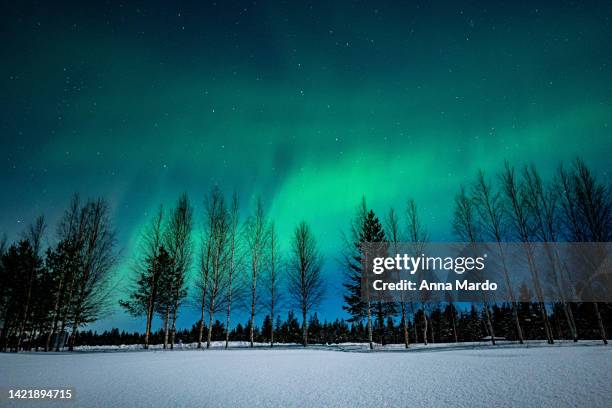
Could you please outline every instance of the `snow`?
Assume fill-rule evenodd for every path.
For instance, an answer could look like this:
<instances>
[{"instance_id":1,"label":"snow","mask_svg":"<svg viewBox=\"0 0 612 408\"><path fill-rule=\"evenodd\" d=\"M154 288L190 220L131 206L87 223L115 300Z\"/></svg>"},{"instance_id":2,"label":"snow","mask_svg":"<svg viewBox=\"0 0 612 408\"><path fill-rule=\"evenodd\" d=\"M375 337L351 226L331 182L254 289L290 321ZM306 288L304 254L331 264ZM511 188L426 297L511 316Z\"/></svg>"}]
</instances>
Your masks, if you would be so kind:
<instances>
[{"instance_id":1,"label":"snow","mask_svg":"<svg viewBox=\"0 0 612 408\"><path fill-rule=\"evenodd\" d=\"M567 343L548 347L541 343L531 343L528 347L508 344L493 347L477 344L417 346L406 352L399 346L390 346L371 353L358 344L302 349L295 347L243 349L179 350L172 351L124 352L27 353L0 355L0 389L3 395L0 406L24 406L133 407L363 407L369 406L454 407L563 407L567 406L608 407L612 397L612 348L593 342ZM74 389L76 404L16 401L7 405L6 389L25 387L49 388L68 387Z\"/></svg>"}]
</instances>

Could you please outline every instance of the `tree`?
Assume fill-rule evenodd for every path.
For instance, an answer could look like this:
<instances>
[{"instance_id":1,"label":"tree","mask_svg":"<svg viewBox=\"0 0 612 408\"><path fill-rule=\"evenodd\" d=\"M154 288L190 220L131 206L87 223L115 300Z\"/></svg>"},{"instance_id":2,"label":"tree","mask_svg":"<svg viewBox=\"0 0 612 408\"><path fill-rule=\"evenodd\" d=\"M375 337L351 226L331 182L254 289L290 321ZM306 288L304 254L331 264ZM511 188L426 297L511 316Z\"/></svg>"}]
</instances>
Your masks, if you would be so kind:
<instances>
[{"instance_id":1,"label":"tree","mask_svg":"<svg viewBox=\"0 0 612 408\"><path fill-rule=\"evenodd\" d=\"M368 327L368 338L371 350L373 347L373 334L374 330L372 320L372 308L376 318L377 331L380 343L384 345L384 331L385 319L389 316L395 315L395 311L394 304L386 302L378 296L373 296L370 292L370 283L366 275L365 283L366 291L365 296ZM384 243L386 240L384 230L378 218L372 210L369 210L366 215L359 238L359 245L362 252L360 260L363 268L365 267L365 261L364 244L373 244Z\"/></svg>"},{"instance_id":2,"label":"tree","mask_svg":"<svg viewBox=\"0 0 612 408\"><path fill-rule=\"evenodd\" d=\"M345 282L342 283L346 293L343 296L344 304L341 308L351 316L348 321L352 323L361 321L367 317L367 303L363 300L361 292L362 268L360 235L362 234L367 212L365 197L363 197L355 212L355 215L351 222L350 230L348 236L343 234L344 247L342 263L345 269Z\"/></svg>"},{"instance_id":3,"label":"tree","mask_svg":"<svg viewBox=\"0 0 612 408\"><path fill-rule=\"evenodd\" d=\"M176 207L170 215L164 238L164 245L172 261L172 267L168 274L160 276L160 288L163 293L161 297L163 301L162 308L164 315L164 348L166 348L170 336L170 347L173 348L176 329L176 323L179 307L187 292L185 284L186 276L191 264L192 258L191 230L192 226L192 210L186 192L179 197Z\"/></svg>"},{"instance_id":4,"label":"tree","mask_svg":"<svg viewBox=\"0 0 612 408\"><path fill-rule=\"evenodd\" d=\"M237 257L238 249L238 242L237 231L239 223L238 204L238 198L236 192L233 193L230 211L229 241L230 251L228 263L228 273L227 296L226 302L227 306L226 315L226 329L225 348L229 348L230 323L232 304L235 295L234 293L237 279L236 278L236 274L238 267L238 261Z\"/></svg>"},{"instance_id":5,"label":"tree","mask_svg":"<svg viewBox=\"0 0 612 408\"><path fill-rule=\"evenodd\" d=\"M350 322L359 322L365 318L367 322L367 336L370 348L374 348L373 335L374 330L372 321L373 305L376 307L377 327L380 342L383 343L384 326L386 317L395 314L394 304L385 302L384 300L371 295L368 274L363 275L365 264L364 244L385 243L385 235L382 225L372 210L367 210L365 197L363 197L352 223L351 228L351 243L345 243L347 248L343 259L347 269L347 277L344 286L347 293L344 297L344 304L343 309L351 314ZM366 292L362 294L362 287L366 288Z\"/></svg>"},{"instance_id":6,"label":"tree","mask_svg":"<svg viewBox=\"0 0 612 408\"><path fill-rule=\"evenodd\" d=\"M577 159L571 172L567 172L561 167L559 173L562 189L562 208L565 218L566 235L571 241L580 242L609 242L612 237L612 192L610 188L598 181L582 160ZM604 344L608 344L607 336L599 304L595 301L592 306L596 316L600 336Z\"/></svg>"},{"instance_id":7,"label":"tree","mask_svg":"<svg viewBox=\"0 0 612 408\"><path fill-rule=\"evenodd\" d=\"M221 310L221 305L218 301L225 289L229 256L228 245L229 233L231 228L229 215L222 192L219 188L215 187L211 191L205 205L207 217L209 234L207 238L209 240L205 244L209 253L210 272L208 275L209 283L205 286L209 289L208 300L208 307L209 321L206 347L209 348L211 343L214 317L215 312Z\"/></svg>"},{"instance_id":8,"label":"tree","mask_svg":"<svg viewBox=\"0 0 612 408\"><path fill-rule=\"evenodd\" d=\"M463 241L470 244L473 248L476 243L480 241L478 229L475 218L474 202L472 198L468 197L462 185L459 192L455 197L455 207L453 221L453 229L455 234ZM488 333L489 333L492 345L496 344L494 328L492 322L488 300L484 291L481 291L483 307L486 319Z\"/></svg>"},{"instance_id":9,"label":"tree","mask_svg":"<svg viewBox=\"0 0 612 408\"><path fill-rule=\"evenodd\" d=\"M410 248L415 257L423 252L427 239L427 232L421 224L415 201L411 199L408 201L406 209L407 229L408 242L410 242ZM422 302L422 320L423 342L426 346L427 344L428 321L426 311L425 302ZM415 314L415 325L417 319ZM411 307L413 309L412 304Z\"/></svg>"},{"instance_id":10,"label":"tree","mask_svg":"<svg viewBox=\"0 0 612 408\"><path fill-rule=\"evenodd\" d=\"M251 300L250 307L249 336L250 346L254 348L254 322L258 298L257 285L257 281L265 259L265 252L269 237L269 230L265 216L261 199L257 197L253 214L247 219L244 228L244 235L249 258L250 270L250 294Z\"/></svg>"},{"instance_id":11,"label":"tree","mask_svg":"<svg viewBox=\"0 0 612 408\"><path fill-rule=\"evenodd\" d=\"M387 230L386 234L393 248L393 253L399 253L400 234L399 219L394 209L390 207L386 220L386 224ZM409 337L406 305L407 307L407 300L404 291L400 291L400 299L401 321L402 331L405 348L409 348Z\"/></svg>"},{"instance_id":12,"label":"tree","mask_svg":"<svg viewBox=\"0 0 612 408\"><path fill-rule=\"evenodd\" d=\"M323 260L321 255L318 250L315 238L306 223L303 220L295 229L293 237L287 275L287 284L288 294L294 305L300 308L302 315L302 343L305 348L308 343L308 328L307 315L314 308L318 306L324 295L324 283L322 275L322 266Z\"/></svg>"},{"instance_id":13,"label":"tree","mask_svg":"<svg viewBox=\"0 0 612 408\"><path fill-rule=\"evenodd\" d=\"M506 216L502 198L498 191L493 191L493 187L485 179L484 171L479 170L476 182L473 188L474 204L476 210L479 216L480 223L483 234L496 243L499 252L502 265L506 289L508 295L511 300L514 321L518 339L520 344L524 343L522 330L519 318L518 308L513 288L511 284L506 262L506 258L502 242L506 234L504 220Z\"/></svg>"},{"instance_id":14,"label":"tree","mask_svg":"<svg viewBox=\"0 0 612 408\"><path fill-rule=\"evenodd\" d=\"M548 266L547 270L549 279L553 283L560 298L566 321L571 331L575 343L579 340L571 309L565 299L565 286L561 281L563 277L557 251L551 243L557 242L559 237L558 220L559 194L553 186L546 188L536 168L532 165L524 167L523 176L525 188L525 199L533 233L536 241L542 243L548 259Z\"/></svg>"},{"instance_id":15,"label":"tree","mask_svg":"<svg viewBox=\"0 0 612 408\"><path fill-rule=\"evenodd\" d=\"M81 203L79 196L75 194L59 223L58 230L58 235L61 245L57 245L57 257L62 260L62 266L58 268L60 284L57 292L53 329L47 339L47 349L51 339L55 337L55 350L59 351L65 344L65 333L77 284L77 278L81 262L81 253L84 243L88 220L87 213Z\"/></svg>"},{"instance_id":16,"label":"tree","mask_svg":"<svg viewBox=\"0 0 612 408\"><path fill-rule=\"evenodd\" d=\"M40 255L41 239L46 227L44 217L40 216L29 228L26 234L26 240L29 242L32 249L32 261L24 271L25 275L25 290L19 328L17 334L17 349L19 349L27 322L30 318L33 288L36 283L36 279L42 265L42 260Z\"/></svg>"},{"instance_id":17,"label":"tree","mask_svg":"<svg viewBox=\"0 0 612 408\"><path fill-rule=\"evenodd\" d=\"M554 341L552 331L545 305L544 304L538 268L536 267L531 241L532 232L528 217L527 207L524 186L519 184L516 178L514 169L506 162L503 172L500 176L505 197L509 209L508 214L516 236L524 245L525 253L531 274L536 296L538 301L548 343L553 345Z\"/></svg>"},{"instance_id":18,"label":"tree","mask_svg":"<svg viewBox=\"0 0 612 408\"><path fill-rule=\"evenodd\" d=\"M264 286L266 291L264 299L265 305L269 312L270 324L267 328L269 332L266 332L266 328L262 326L262 334L269 335L270 347L274 347L274 328L271 326L274 321L281 298L280 287L281 279L279 275L279 268L280 260L277 236L274 223L270 223L269 230L269 241L267 251L266 273L264 276Z\"/></svg>"},{"instance_id":19,"label":"tree","mask_svg":"<svg viewBox=\"0 0 612 408\"><path fill-rule=\"evenodd\" d=\"M374 309L376 328L379 343L383 345L386 344L385 331L385 325L388 318L393 317L397 314L395 303L385 298L381 292L370 293L370 283L366 274L365 286L367 289L366 297L369 303L368 308L370 315ZM384 230L378 218L372 210L369 210L364 221L363 233L360 240L361 244L367 243L369 246L368 250L373 251L379 251L384 249L384 254L387 255L387 244ZM370 326L372 325L370 317Z\"/></svg>"},{"instance_id":20,"label":"tree","mask_svg":"<svg viewBox=\"0 0 612 408\"><path fill-rule=\"evenodd\" d=\"M26 324L23 320L25 315L26 302L30 285L30 274L40 268L40 263L35 254L30 241L26 239L23 239L16 244L11 245L8 249L2 256L1 268L3 281L8 283L3 289L3 308L1 317L3 321L2 332L2 350L7 350L9 347L15 351L18 351L21 344L21 337Z\"/></svg>"},{"instance_id":21,"label":"tree","mask_svg":"<svg viewBox=\"0 0 612 408\"><path fill-rule=\"evenodd\" d=\"M163 224L163 209L161 205L158 211L151 221L149 226L145 230L142 236L141 242L142 256L137 262L135 266L136 278L128 300L120 300L119 303L128 313L134 316L141 316L145 313L146 321L144 340L144 348L148 349L149 345L153 315L158 301L158 297L160 282L160 277L169 274L168 270L170 266L168 253L161 242L164 235Z\"/></svg>"},{"instance_id":22,"label":"tree","mask_svg":"<svg viewBox=\"0 0 612 408\"><path fill-rule=\"evenodd\" d=\"M116 261L116 256L114 252L115 238L115 231L111 225L108 203L100 198L89 202L81 209L85 220L85 229L78 264L76 279L76 291L70 314L73 316L71 323L72 332L70 336L69 351L73 350L75 344L78 328L83 325L95 321L109 303L108 285L110 278L110 272Z\"/></svg>"}]
</instances>

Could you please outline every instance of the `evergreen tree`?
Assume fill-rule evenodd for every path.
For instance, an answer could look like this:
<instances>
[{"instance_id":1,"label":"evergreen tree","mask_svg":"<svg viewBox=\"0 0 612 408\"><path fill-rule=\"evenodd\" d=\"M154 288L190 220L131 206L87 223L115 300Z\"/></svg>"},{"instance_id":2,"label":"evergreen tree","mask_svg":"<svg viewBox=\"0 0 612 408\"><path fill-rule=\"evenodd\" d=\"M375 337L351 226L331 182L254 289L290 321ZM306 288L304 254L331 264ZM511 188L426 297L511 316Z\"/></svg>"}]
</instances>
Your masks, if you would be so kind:
<instances>
[{"instance_id":1,"label":"evergreen tree","mask_svg":"<svg viewBox=\"0 0 612 408\"><path fill-rule=\"evenodd\" d=\"M361 209L358 213L357 219L361 224L356 235L357 240L353 244L353 249L351 257L347 257L347 261L349 272L346 280L343 285L346 290L343 309L351 315L350 322L358 322L366 318L367 320L367 333L370 344L370 348L373 348L372 303L375 303L375 310L377 321L377 331L380 343L384 342L383 336L385 320L387 316L392 316L396 313L394 304L385 302L381 299L376 300L369 293L361 294L362 284L362 275L364 254L362 246L366 243L380 243L385 242L385 234L382 226L378 218L372 210L365 212L365 201L363 201ZM362 212L366 215L361 216Z\"/></svg>"},{"instance_id":2,"label":"evergreen tree","mask_svg":"<svg viewBox=\"0 0 612 408\"><path fill-rule=\"evenodd\" d=\"M270 342L270 334L272 333L273 329L273 324L270 315L266 315L263 322L262 326L262 330L263 340L266 342Z\"/></svg>"}]
</instances>

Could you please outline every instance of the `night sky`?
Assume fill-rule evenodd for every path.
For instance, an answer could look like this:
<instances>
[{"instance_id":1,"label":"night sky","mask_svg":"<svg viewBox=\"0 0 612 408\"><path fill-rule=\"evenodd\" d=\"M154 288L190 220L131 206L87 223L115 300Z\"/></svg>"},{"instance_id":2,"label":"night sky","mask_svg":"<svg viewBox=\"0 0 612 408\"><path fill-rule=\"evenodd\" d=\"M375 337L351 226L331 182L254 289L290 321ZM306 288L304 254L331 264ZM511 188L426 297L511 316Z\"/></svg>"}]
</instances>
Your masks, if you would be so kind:
<instances>
[{"instance_id":1,"label":"night sky","mask_svg":"<svg viewBox=\"0 0 612 408\"><path fill-rule=\"evenodd\" d=\"M392 205L402 212L409 197L416 200L432 240L451 239L452 199L459 185L470 181L478 167L495 174L507 159L517 166L532 162L547 176L561 163L580 156L604 179L610 180L612 109L612 2L551 2L437 1L423 2L343 1L294 2L205 3L193 2L100 3L18 2L0 5L0 192L0 231L14 240L34 217L43 212L50 223L48 244L55 240L55 223L75 191L86 197L103 196L111 202L121 256L117 277L125 278L141 227L161 203L171 206L183 190L188 192L196 211L196 225L202 225L202 199L212 185L218 184L229 193L235 188L240 197L244 217L254 196L261 195L286 247L288 234L302 218L310 223L326 256L330 291L319 313L328 318L342 317L337 256L341 237L362 194L381 216ZM118 312L94 326L142 329L145 323ZM196 313L185 310L178 324L185 326L197 320Z\"/></svg>"}]
</instances>

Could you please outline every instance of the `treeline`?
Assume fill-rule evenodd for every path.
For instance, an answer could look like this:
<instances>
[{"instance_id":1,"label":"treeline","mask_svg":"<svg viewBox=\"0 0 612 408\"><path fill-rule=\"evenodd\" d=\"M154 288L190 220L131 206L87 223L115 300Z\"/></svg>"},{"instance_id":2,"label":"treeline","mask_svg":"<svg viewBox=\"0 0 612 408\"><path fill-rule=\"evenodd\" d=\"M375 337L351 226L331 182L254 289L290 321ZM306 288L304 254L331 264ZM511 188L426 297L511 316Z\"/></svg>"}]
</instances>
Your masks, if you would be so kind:
<instances>
[{"instance_id":1,"label":"treeline","mask_svg":"<svg viewBox=\"0 0 612 408\"><path fill-rule=\"evenodd\" d=\"M122 280L120 288L110 285L112 268L117 262L115 235L106 201L100 199L83 202L75 196L59 222L50 246L43 248L46 227L43 218L37 220L14 245L0 245L0 347L3 351L28 349L59 350L95 341L97 334L78 331L114 307L118 296L121 308L145 321L145 332L132 338L148 346L156 342L170 349L178 342L196 342L198 347L210 347L212 341L246 341L252 346L257 342L333 343L347 341L376 343L403 342L407 348L413 342L467 341L489 338L494 345L498 337L518 340L544 338L550 343L559 338L593 338L594 333L606 343L610 324L610 305L602 303L579 304L563 301L552 304L544 302L537 272L523 294L508 293L509 303L499 304L486 297L466 309L466 304L415 302L406 297L395 303L361 292L363 242L410 243L415 253L421 253L430 238L412 199L401 213L390 207L382 222L363 198L343 238L344 246L339 266L345 271L343 309L351 316L346 322L320 323L315 314L327 288L322 273L323 260L312 231L304 221L297 224L285 248L281 249L274 222L265 213L261 199L256 199L247 215L241 218L237 194L227 196L218 186L210 189L202 204L194 208L186 194L180 196L173 208L157 210L142 232L136 252L127 256L133 261L131 276ZM458 240L465 242L523 242L528 248L530 243L579 242L609 242L612 235L612 199L610 186L597 179L583 162L578 159L570 168L560 167L552 180L544 181L533 165L517 171L507 163L499 174L488 177L482 171L476 174L473 182L458 189L451 228ZM191 330L179 330L175 322L185 307L197 309L201 318ZM238 310L249 315L247 323L234 325L232 318ZM295 310L285 322L280 320L280 312ZM561 273L552 265L545 273L555 275ZM158 319L163 327L155 332L152 326ZM260 328L256 323L259 316L266 316ZM505 270L505 280L511 279L512 271ZM526 298L534 299L530 304L516 301Z\"/></svg>"},{"instance_id":2,"label":"treeline","mask_svg":"<svg viewBox=\"0 0 612 408\"><path fill-rule=\"evenodd\" d=\"M7 247L5 239L0 247L0 319L1 323L0 346L1 351L30 349L35 339L42 340L44 350L58 350L68 344L69 350L73 349L78 329L98 319L107 309L110 292L109 282L111 270L116 261L115 244L115 232L110 221L108 204L102 199L83 202L75 195L57 226L57 244L44 249L43 243L46 227L43 216L39 218L28 229L19 241Z\"/></svg>"},{"instance_id":3,"label":"treeline","mask_svg":"<svg viewBox=\"0 0 612 408\"><path fill-rule=\"evenodd\" d=\"M0 318L2 322L1 349L15 351L34 348L48 350L74 349L80 328L96 320L113 305L112 299L120 295L119 305L132 315L145 318L144 348L148 348L153 335L152 322L156 316L162 321L163 347L172 349L177 340L177 319L183 307L196 307L201 313L196 335L198 347L209 346L213 338L215 321L222 318L225 327L231 327L231 317L235 309L248 311L250 318L247 327L249 341L252 347L257 337L255 321L265 311L274 321L281 304L300 310L302 343L308 344L308 317L320 303L325 289L322 273L323 260L310 227L304 222L297 223L286 253L281 255L275 225L265 214L261 200L256 200L251 213L243 221L239 218L237 194L227 199L218 187L213 187L204 199L201 236L194 236L194 210L186 194L181 195L173 208L166 212L161 206L143 231L130 278L121 281L122 287L110 286L112 266L116 263L115 241L107 204L102 199L81 203L78 197L74 198L61 220L56 234L57 243L43 251L41 242L45 231L44 219L40 218L27 232L21 240L7 248L5 243L0 249ZM230 340L230 333L225 333L226 348ZM274 344L274 330L270 329L269 336Z\"/></svg>"},{"instance_id":4,"label":"treeline","mask_svg":"<svg viewBox=\"0 0 612 408\"><path fill-rule=\"evenodd\" d=\"M563 338L569 332L572 339L591 338L594 332L607 345L610 304L594 302L585 306L563 300L569 298L562 283L567 278L555 260L559 258L552 243L559 242L609 242L612 237L612 187L598 179L581 160L576 160L570 168L560 166L552 180L544 181L535 166L526 166L518 171L507 162L498 174L488 177L480 170L472 183L460 187L454 199L454 213L452 229L457 240L467 243L490 242L497 243L503 260L502 242L521 242L525 250L525 257L531 273L531 285L521 287L522 294L513 293L512 285L506 284L514 329L501 331L494 315L499 306L482 291L482 301L479 305L487 336L494 345L499 334L522 342L527 338L532 338L534 320L549 343L554 343L555 338ZM428 243L428 234L412 199L407 202L403 226L398 213L393 208L389 209L382 223L373 210L369 209L364 198L358 207L345 242L344 263L346 272L344 308L351 316L350 322L365 322L370 349L374 347L374 341L383 342L382 332L387 321L399 317L402 333L402 341L408 348L411 341L417 341L419 330L424 344L435 337L426 333L442 330L430 302L415 302L402 293L399 302L388 302L373 293L361 293L363 262L362 243L385 242L394 245L404 242L410 243L413 254L421 254ZM561 302L553 304L545 302L542 289L543 276L556 283ZM533 243L543 243L550 261L546 270L538 270L534 263ZM511 283L513 271L504 267L504 280ZM458 329L457 316L451 314L450 321L455 333ZM534 299L528 309L516 299ZM557 320L553 323L550 317L553 311ZM587 309L591 317L583 316Z\"/></svg>"},{"instance_id":5,"label":"treeline","mask_svg":"<svg viewBox=\"0 0 612 408\"><path fill-rule=\"evenodd\" d=\"M486 320L481 305L470 305L464 310L457 310L453 304L433 306L429 315L431 323L428 327L427 338L428 343L440 343L489 341ZM309 318L308 327L308 337L311 344L327 345L351 342L359 343L367 339L367 328L363 322L349 323L342 319L337 319L332 322L320 321L316 313ZM272 335L277 343L286 344L300 344L302 340L302 326L293 312L289 311L282 320L279 316L273 325L269 315L264 316L262 325L254 327L254 340L258 343L271 344ZM116 328L99 333L90 330L78 332L75 343L76 346L100 346L143 345L145 337L144 333L121 331ZM506 303L491 306L492 322L496 335L507 340L517 341L512 306ZM519 306L520 321L523 331L525 340L545 340L546 336L538 317L538 304L521 302ZM575 315L576 323L582 339L599 339L599 334L591 303L575 304ZM404 340L401 322L389 317L382 327L375 325L374 338L382 344L402 344ZM566 323L561 305L554 304L550 317L556 338L569 340L573 339L572 334ZM189 329L176 330L176 340L177 344L190 344L197 343L199 331L199 321ZM248 343L250 339L249 321L235 325L229 332L229 341ZM408 329L413 343L422 342L421 310L416 310L415 319L408 319ZM216 320L211 328L213 342L224 342L228 334L220 321ZM163 344L165 330L161 329L150 333L150 344ZM612 330L612 314L608 308L604 316L604 321L607 328ZM44 338L33 339L32 349L42 349L44 345ZM209 328L205 324L205 332Z\"/></svg>"},{"instance_id":6,"label":"treeline","mask_svg":"<svg viewBox=\"0 0 612 408\"><path fill-rule=\"evenodd\" d=\"M141 255L134 267L134 277L127 298L119 302L132 316L143 316L146 322L143 344L147 349L152 340L152 322L156 314L163 322L163 347L172 349L177 340L176 320L180 307L185 303L198 309L201 317L197 326L195 340L199 349L205 344L208 349L213 339L215 321L222 320L225 327L231 327L231 318L236 309L247 312L250 317L247 325L248 337L251 347L257 340L255 318L265 312L274 320L282 304L298 309L302 318L302 344L308 344L308 316L320 304L325 288L321 270L323 261L311 229L304 221L295 227L287 253L280 253L275 224L265 215L261 199L255 200L251 213L244 220L240 220L237 194L228 199L218 187L213 187L204 200L202 235L195 246L191 237L193 225L192 208L185 194L181 197L176 207L167 214L161 207L142 235ZM225 347L229 346L231 332L225 332ZM268 332L273 345L275 333L271 328ZM196 272L194 277L187 276L189 270ZM195 259L196 265L190 268Z\"/></svg>"}]
</instances>

